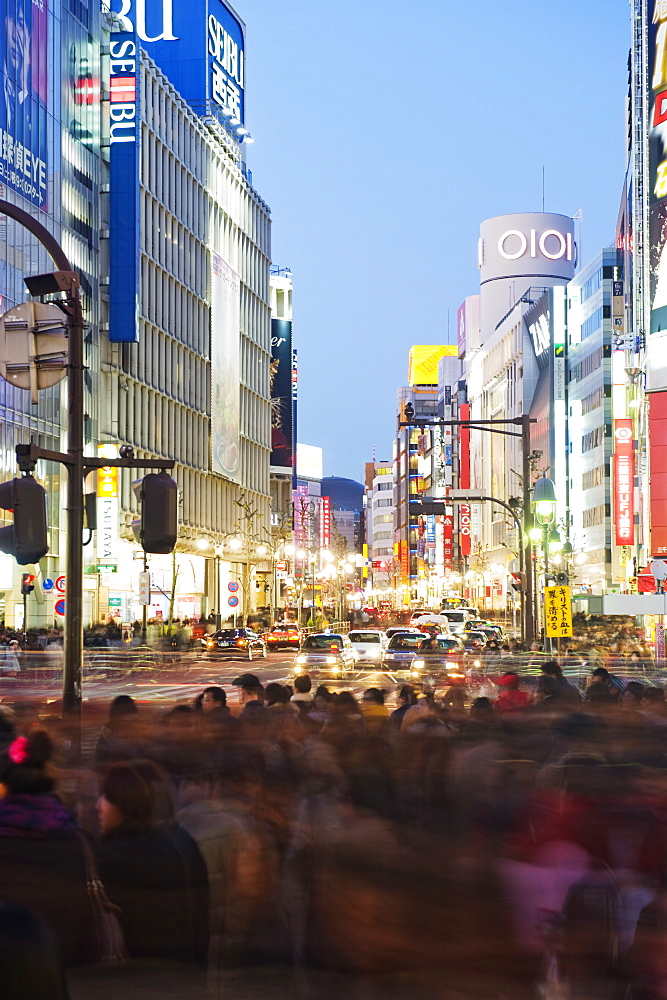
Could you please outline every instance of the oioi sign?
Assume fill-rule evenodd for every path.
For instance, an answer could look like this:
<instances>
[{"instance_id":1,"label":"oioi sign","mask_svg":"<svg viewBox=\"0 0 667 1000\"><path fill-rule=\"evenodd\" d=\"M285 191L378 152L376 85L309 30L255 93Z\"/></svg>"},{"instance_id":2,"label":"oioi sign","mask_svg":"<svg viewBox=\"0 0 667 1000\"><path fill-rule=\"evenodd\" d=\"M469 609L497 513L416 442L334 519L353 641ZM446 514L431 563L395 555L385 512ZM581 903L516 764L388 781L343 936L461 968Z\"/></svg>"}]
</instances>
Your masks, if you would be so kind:
<instances>
[{"instance_id":1,"label":"oioi sign","mask_svg":"<svg viewBox=\"0 0 667 1000\"><path fill-rule=\"evenodd\" d=\"M538 234L536 230L531 228L527 234L517 229L508 229L498 238L497 249L501 256L507 260L516 260L528 253L531 258L541 256L551 260L565 259L572 262L574 253L572 233L564 234L555 229L548 229Z\"/></svg>"}]
</instances>

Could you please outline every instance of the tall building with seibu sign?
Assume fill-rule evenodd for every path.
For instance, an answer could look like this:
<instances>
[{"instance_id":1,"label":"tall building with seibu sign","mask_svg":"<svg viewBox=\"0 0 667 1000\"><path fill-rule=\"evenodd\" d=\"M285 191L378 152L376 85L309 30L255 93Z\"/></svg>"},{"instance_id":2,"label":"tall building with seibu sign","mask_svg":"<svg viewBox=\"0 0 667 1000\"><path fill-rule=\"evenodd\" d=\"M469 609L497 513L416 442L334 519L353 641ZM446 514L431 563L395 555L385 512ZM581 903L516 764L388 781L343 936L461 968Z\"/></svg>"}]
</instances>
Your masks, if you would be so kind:
<instances>
[{"instance_id":1,"label":"tall building with seibu sign","mask_svg":"<svg viewBox=\"0 0 667 1000\"><path fill-rule=\"evenodd\" d=\"M214 610L226 617L228 584L238 582L239 613L256 610L257 577L267 568L256 551L265 535L270 539L269 461L271 442L269 387L271 340L269 289L270 211L253 187L244 156L250 136L245 125L245 28L233 9L218 0L116 0L110 15L113 25L106 64L109 104L109 186L102 204L107 285L104 306L105 332L101 347L100 444L111 448L129 444L137 455L173 459L180 492L177 555L150 557L152 588L148 617L167 617L175 577L174 618L194 618ZM143 556L130 529L136 503L129 474L122 470L117 482L118 537L98 533L98 551L90 562L90 578L99 580L95 613L132 621L141 614L136 589Z\"/></svg>"}]
</instances>

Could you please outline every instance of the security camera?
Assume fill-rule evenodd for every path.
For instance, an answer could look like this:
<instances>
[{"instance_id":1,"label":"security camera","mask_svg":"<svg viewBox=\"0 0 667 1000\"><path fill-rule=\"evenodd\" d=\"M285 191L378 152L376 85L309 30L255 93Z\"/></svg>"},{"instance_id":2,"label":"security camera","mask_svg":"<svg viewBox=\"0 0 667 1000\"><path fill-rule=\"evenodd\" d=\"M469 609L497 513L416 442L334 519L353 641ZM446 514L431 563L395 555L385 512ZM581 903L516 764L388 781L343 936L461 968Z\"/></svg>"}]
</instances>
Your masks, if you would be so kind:
<instances>
[{"instance_id":1,"label":"security camera","mask_svg":"<svg viewBox=\"0 0 667 1000\"><path fill-rule=\"evenodd\" d=\"M119 450L119 454L122 459L134 459L134 448L130 445L122 445Z\"/></svg>"}]
</instances>

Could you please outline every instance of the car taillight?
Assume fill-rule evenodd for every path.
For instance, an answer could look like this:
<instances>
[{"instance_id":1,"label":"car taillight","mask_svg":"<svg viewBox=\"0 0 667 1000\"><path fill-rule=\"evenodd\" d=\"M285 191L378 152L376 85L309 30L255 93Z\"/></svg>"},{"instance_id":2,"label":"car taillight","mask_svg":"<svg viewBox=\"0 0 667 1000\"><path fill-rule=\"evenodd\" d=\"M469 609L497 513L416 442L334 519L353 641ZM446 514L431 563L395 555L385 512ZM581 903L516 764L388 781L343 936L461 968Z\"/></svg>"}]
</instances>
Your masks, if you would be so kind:
<instances>
[{"instance_id":1,"label":"car taillight","mask_svg":"<svg viewBox=\"0 0 667 1000\"><path fill-rule=\"evenodd\" d=\"M237 640L236 645L239 646L244 646L246 643L246 641L244 640Z\"/></svg>"}]
</instances>

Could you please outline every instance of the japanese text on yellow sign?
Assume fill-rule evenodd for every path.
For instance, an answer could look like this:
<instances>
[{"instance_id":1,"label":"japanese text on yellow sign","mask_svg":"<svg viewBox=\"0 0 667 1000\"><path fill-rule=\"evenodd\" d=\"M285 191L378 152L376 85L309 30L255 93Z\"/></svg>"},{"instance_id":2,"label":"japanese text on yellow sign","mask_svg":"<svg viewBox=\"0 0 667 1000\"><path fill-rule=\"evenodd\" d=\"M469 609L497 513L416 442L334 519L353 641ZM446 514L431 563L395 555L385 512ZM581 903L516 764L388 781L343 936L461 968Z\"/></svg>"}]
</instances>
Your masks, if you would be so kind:
<instances>
[{"instance_id":1,"label":"japanese text on yellow sign","mask_svg":"<svg viewBox=\"0 0 667 1000\"><path fill-rule=\"evenodd\" d=\"M571 595L570 586L553 586L544 588L545 629L547 637L565 638L572 637L573 633L572 626Z\"/></svg>"}]
</instances>

